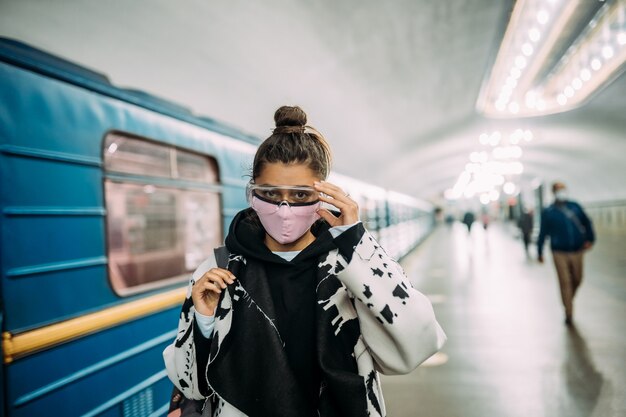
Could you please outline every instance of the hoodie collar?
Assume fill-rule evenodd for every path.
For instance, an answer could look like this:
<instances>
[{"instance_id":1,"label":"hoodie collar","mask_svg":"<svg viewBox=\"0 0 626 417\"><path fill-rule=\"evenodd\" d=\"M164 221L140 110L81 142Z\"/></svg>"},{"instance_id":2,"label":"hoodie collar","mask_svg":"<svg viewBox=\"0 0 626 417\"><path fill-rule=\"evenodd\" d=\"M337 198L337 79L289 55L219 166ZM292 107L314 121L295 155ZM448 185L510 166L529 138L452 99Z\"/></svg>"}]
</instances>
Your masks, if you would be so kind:
<instances>
[{"instance_id":1,"label":"hoodie collar","mask_svg":"<svg viewBox=\"0 0 626 417\"><path fill-rule=\"evenodd\" d=\"M331 227L325 220L321 219L313 224L311 231L316 238L315 241L301 251L292 261L288 261L273 253L268 249L264 242L265 232L254 210L249 208L241 211L237 214L231 223L225 242L228 249L231 253L240 254L247 258L253 258L261 261L281 264L298 263L315 260L322 254L336 248L333 242L332 236L328 231Z\"/></svg>"}]
</instances>

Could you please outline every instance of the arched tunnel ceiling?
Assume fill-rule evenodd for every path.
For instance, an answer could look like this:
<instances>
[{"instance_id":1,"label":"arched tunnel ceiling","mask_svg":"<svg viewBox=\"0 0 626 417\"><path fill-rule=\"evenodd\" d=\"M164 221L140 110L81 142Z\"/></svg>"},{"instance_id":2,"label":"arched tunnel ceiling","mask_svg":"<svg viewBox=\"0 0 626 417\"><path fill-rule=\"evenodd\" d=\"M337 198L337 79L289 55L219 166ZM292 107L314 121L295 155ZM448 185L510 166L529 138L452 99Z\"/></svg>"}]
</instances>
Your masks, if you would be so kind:
<instances>
[{"instance_id":1,"label":"arched tunnel ceiling","mask_svg":"<svg viewBox=\"0 0 626 417\"><path fill-rule=\"evenodd\" d=\"M626 134L626 79L623 75L581 108L559 115L504 121L486 119L475 113L475 104L481 85L496 53L512 2L496 0L406 1L384 2L369 0L268 1L252 2L236 0L227 2L147 0L98 2L91 0L0 0L0 35L20 40L105 74L118 86L137 88L190 107L195 113L221 120L263 138L270 134L274 109L283 104L299 104L309 113L310 123L322 131L334 147L336 171L376 184L423 198L437 198L445 188L451 187L468 161L468 154L479 147L478 136L482 131L532 129L536 139L524 147L525 182L560 179L569 183L574 195L584 201L626 199Z\"/></svg>"}]
</instances>

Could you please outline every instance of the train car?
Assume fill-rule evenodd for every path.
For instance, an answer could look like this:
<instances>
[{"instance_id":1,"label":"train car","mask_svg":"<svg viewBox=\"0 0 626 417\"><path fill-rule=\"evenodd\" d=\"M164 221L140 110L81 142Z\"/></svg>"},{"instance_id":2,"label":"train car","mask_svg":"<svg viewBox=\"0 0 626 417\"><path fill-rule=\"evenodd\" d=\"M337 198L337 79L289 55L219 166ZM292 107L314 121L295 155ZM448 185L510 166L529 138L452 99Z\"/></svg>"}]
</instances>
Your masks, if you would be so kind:
<instances>
[{"instance_id":1,"label":"train car","mask_svg":"<svg viewBox=\"0 0 626 417\"><path fill-rule=\"evenodd\" d=\"M2 329L1 412L8 417L57 416L165 416L172 386L165 373L161 352L175 338L175 328L189 275L222 240L233 215L246 206L245 191L252 158L260 139L213 120L196 116L184 108L138 91L115 88L104 76L9 39L0 39L0 325ZM428 204L333 173L333 178L356 198L362 209L361 218L398 259L427 235L433 225L432 209Z\"/></svg>"}]
</instances>

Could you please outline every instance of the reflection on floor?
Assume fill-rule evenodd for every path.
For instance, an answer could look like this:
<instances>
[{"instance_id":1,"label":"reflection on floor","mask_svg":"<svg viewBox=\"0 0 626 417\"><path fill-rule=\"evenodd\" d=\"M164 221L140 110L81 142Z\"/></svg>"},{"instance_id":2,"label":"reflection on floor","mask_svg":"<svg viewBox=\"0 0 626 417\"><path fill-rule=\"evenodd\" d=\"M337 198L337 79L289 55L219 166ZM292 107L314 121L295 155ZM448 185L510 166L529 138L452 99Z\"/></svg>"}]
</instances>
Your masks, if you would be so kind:
<instances>
[{"instance_id":1,"label":"reflection on floor","mask_svg":"<svg viewBox=\"0 0 626 417\"><path fill-rule=\"evenodd\" d=\"M523 245L514 227L508 224L492 224L487 231L475 226L469 236L463 225L441 226L413 253L401 262L417 288L431 298L439 320L448 335L448 341L442 352L412 373L404 376L382 377L389 417L423 416L428 417L626 417L626 240L626 236L599 234L598 243L585 258L585 276L575 302L574 327L565 327L555 270L548 252L544 266L525 256Z\"/></svg>"}]
</instances>

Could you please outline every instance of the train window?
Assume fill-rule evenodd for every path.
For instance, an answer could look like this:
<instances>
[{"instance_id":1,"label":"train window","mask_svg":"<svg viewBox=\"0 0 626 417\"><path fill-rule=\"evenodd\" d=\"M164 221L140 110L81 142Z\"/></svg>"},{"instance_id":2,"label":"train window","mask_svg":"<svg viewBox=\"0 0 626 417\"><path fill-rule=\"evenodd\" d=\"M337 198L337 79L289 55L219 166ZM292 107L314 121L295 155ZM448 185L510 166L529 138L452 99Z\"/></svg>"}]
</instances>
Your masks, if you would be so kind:
<instances>
[{"instance_id":1,"label":"train window","mask_svg":"<svg viewBox=\"0 0 626 417\"><path fill-rule=\"evenodd\" d=\"M110 172L116 172L163 177L170 177L172 174L171 157L171 153L168 147L148 142L122 136L118 134L109 134L105 141L105 169Z\"/></svg>"},{"instance_id":2,"label":"train window","mask_svg":"<svg viewBox=\"0 0 626 417\"><path fill-rule=\"evenodd\" d=\"M176 167L177 165L178 176L182 179L194 181L199 181L211 183L215 183L217 180L217 169L211 169L207 163L207 158L203 156L178 150L177 152Z\"/></svg>"},{"instance_id":3,"label":"train window","mask_svg":"<svg viewBox=\"0 0 626 417\"><path fill-rule=\"evenodd\" d=\"M222 241L220 195L212 185L218 182L217 164L213 159L167 146L122 136L117 133L106 138L104 146L105 167L108 175L105 180L105 191L107 211L107 221L109 276L113 287L118 294L126 295L188 280L189 275ZM164 169L153 164L158 159L168 168L167 176ZM141 161L138 166L132 167L131 161ZM122 148L124 155L115 155ZM147 155L140 154L147 150Z\"/></svg>"}]
</instances>

